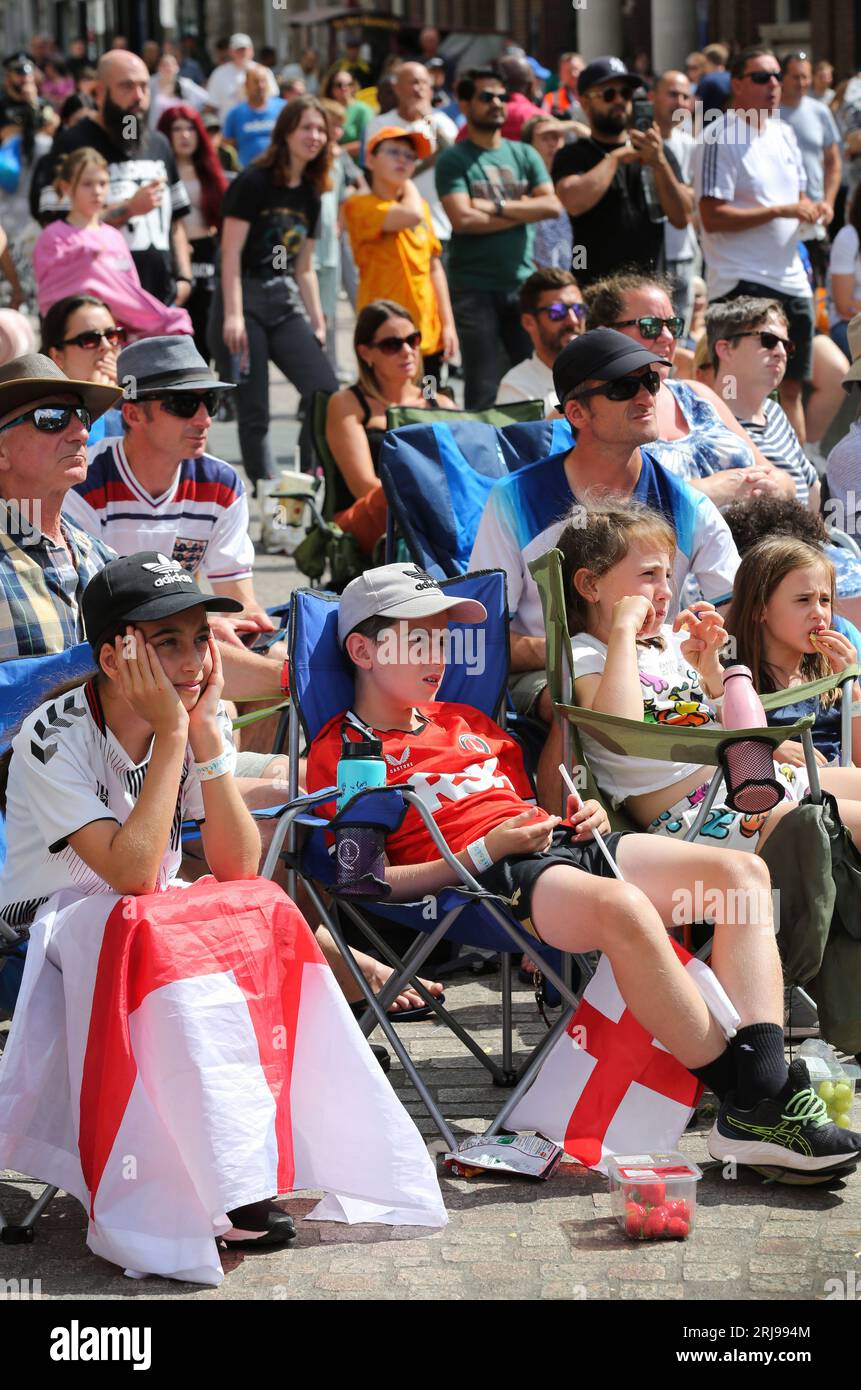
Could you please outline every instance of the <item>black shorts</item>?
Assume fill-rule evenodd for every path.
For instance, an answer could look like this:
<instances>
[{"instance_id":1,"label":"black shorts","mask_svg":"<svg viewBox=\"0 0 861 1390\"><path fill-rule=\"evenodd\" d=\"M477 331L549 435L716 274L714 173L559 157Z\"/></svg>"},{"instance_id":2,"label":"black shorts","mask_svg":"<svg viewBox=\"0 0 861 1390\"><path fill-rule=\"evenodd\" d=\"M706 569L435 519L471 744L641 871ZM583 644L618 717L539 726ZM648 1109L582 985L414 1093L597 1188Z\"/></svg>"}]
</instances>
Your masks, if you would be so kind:
<instances>
[{"instance_id":1,"label":"black shorts","mask_svg":"<svg viewBox=\"0 0 861 1390\"><path fill-rule=\"evenodd\" d=\"M612 872L594 838L584 842L573 842L572 837L575 832L570 827L562 825L554 829L551 847L544 852L507 856L475 876L483 888L507 900L515 917L533 935L542 940L531 919L531 905L534 886L541 874L552 865L564 864L598 876L612 877ZM615 832L603 838L614 860L621 833Z\"/></svg>"},{"instance_id":2,"label":"black shorts","mask_svg":"<svg viewBox=\"0 0 861 1390\"><path fill-rule=\"evenodd\" d=\"M742 296L771 299L779 302L788 320L788 335L796 350L788 360L785 376L789 380L805 382L811 380L813 340L815 332L813 300L812 294L795 296L773 289L766 285L751 281L740 281L727 293L718 297L714 302L726 302Z\"/></svg>"}]
</instances>

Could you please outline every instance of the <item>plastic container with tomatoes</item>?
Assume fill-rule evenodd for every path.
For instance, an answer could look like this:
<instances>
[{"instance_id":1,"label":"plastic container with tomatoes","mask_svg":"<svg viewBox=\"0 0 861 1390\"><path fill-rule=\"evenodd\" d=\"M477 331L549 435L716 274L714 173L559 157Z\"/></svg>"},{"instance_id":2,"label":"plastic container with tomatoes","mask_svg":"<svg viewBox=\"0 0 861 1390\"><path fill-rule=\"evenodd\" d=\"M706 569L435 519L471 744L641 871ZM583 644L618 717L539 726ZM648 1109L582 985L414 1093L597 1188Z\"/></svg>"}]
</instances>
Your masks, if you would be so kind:
<instances>
[{"instance_id":1,"label":"plastic container with tomatoes","mask_svg":"<svg viewBox=\"0 0 861 1390\"><path fill-rule=\"evenodd\" d=\"M613 1213L622 1228L631 1239L685 1239L693 1228L696 1209L696 1184L703 1177L700 1168L679 1152L613 1156L606 1160Z\"/></svg>"}]
</instances>

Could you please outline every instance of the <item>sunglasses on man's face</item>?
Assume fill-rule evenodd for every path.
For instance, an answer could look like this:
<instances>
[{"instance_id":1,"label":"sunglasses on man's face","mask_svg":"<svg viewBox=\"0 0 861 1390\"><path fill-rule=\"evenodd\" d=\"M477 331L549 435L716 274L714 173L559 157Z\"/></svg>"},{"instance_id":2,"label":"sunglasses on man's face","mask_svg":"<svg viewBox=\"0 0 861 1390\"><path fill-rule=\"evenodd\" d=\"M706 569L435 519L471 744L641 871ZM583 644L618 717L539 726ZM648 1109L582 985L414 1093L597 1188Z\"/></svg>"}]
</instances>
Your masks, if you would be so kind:
<instances>
[{"instance_id":1,"label":"sunglasses on man's face","mask_svg":"<svg viewBox=\"0 0 861 1390\"><path fill-rule=\"evenodd\" d=\"M401 337L393 335L371 343L370 346L381 351L387 355L394 355L400 352L405 345L413 350L417 350L421 342L421 331L416 331L405 337Z\"/></svg>"},{"instance_id":2,"label":"sunglasses on man's face","mask_svg":"<svg viewBox=\"0 0 861 1390\"><path fill-rule=\"evenodd\" d=\"M782 79L780 70L760 70L743 74L743 78L747 78L757 85L765 86L772 80L780 83Z\"/></svg>"},{"instance_id":3,"label":"sunglasses on man's face","mask_svg":"<svg viewBox=\"0 0 861 1390\"><path fill-rule=\"evenodd\" d=\"M632 90L628 88L607 87L599 91L596 95L605 102L613 102L620 98L627 101L632 99Z\"/></svg>"},{"instance_id":4,"label":"sunglasses on man's face","mask_svg":"<svg viewBox=\"0 0 861 1390\"><path fill-rule=\"evenodd\" d=\"M574 394L569 399L579 400L598 395L603 395L609 400L616 402L631 401L643 387L653 396L657 396L662 381L656 371L648 370L641 375L622 377L605 385Z\"/></svg>"},{"instance_id":5,"label":"sunglasses on man's face","mask_svg":"<svg viewBox=\"0 0 861 1390\"><path fill-rule=\"evenodd\" d=\"M112 327L105 330L86 330L60 343L59 347L74 346L87 350L93 350L98 349L103 341L111 347L116 347L125 343L127 335L125 328L121 327Z\"/></svg>"},{"instance_id":6,"label":"sunglasses on man's face","mask_svg":"<svg viewBox=\"0 0 861 1390\"><path fill-rule=\"evenodd\" d=\"M215 414L220 400L220 393L216 391L208 391L202 393L180 392L172 393L163 397L155 397L149 399L158 399L164 412L185 420L189 420L194 417L202 405L210 416Z\"/></svg>"},{"instance_id":7,"label":"sunglasses on man's face","mask_svg":"<svg viewBox=\"0 0 861 1390\"><path fill-rule=\"evenodd\" d=\"M486 104L490 104L494 102L498 102L502 104L507 104L508 99L506 93L502 92L487 90L482 90L475 94L477 99Z\"/></svg>"},{"instance_id":8,"label":"sunglasses on man's face","mask_svg":"<svg viewBox=\"0 0 861 1390\"><path fill-rule=\"evenodd\" d=\"M613 327L617 329L630 326L636 326L644 339L656 339L665 327L674 338L678 337L682 331L685 322L680 316L673 316L666 318L655 316L645 316L638 319L617 322Z\"/></svg>"},{"instance_id":9,"label":"sunglasses on man's face","mask_svg":"<svg viewBox=\"0 0 861 1390\"><path fill-rule=\"evenodd\" d=\"M788 358L795 353L795 344L790 340L770 331L752 331L734 335L740 338L758 338L762 347L769 351L781 344Z\"/></svg>"},{"instance_id":10,"label":"sunglasses on man's face","mask_svg":"<svg viewBox=\"0 0 861 1390\"><path fill-rule=\"evenodd\" d=\"M27 412L0 426L0 432L4 432L16 426L26 423L32 424L38 431L51 434L62 433L68 426L73 415L88 432L91 425L91 415L89 410L82 406L42 406Z\"/></svg>"},{"instance_id":11,"label":"sunglasses on man's face","mask_svg":"<svg viewBox=\"0 0 861 1390\"><path fill-rule=\"evenodd\" d=\"M585 320L586 314L586 307L580 303L567 303L559 301L538 308L536 312L546 314L551 321L559 322L573 314L579 321Z\"/></svg>"}]
</instances>

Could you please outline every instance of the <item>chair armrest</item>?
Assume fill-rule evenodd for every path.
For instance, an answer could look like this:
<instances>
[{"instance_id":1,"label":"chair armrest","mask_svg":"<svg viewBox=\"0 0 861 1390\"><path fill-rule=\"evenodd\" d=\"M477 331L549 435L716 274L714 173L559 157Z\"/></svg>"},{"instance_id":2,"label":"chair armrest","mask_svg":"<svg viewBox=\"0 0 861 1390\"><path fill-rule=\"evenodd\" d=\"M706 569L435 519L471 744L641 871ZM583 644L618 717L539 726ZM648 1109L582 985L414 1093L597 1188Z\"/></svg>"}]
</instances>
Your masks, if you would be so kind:
<instances>
[{"instance_id":1,"label":"chair armrest","mask_svg":"<svg viewBox=\"0 0 861 1390\"><path fill-rule=\"evenodd\" d=\"M775 747L787 738L799 737L814 724L813 716L806 716L791 726L778 728L767 726L747 729L693 728L681 725L653 724L598 712L581 707L553 702L555 712L611 750L623 755L658 760L718 766L720 751L727 743L752 738L766 739Z\"/></svg>"},{"instance_id":2,"label":"chair armrest","mask_svg":"<svg viewBox=\"0 0 861 1390\"><path fill-rule=\"evenodd\" d=\"M760 696L765 710L779 709L789 704L795 704L802 700L828 692L838 686L843 686L847 681L858 679L861 674L861 665L854 664L847 667L837 675L833 673L817 680Z\"/></svg>"}]
</instances>

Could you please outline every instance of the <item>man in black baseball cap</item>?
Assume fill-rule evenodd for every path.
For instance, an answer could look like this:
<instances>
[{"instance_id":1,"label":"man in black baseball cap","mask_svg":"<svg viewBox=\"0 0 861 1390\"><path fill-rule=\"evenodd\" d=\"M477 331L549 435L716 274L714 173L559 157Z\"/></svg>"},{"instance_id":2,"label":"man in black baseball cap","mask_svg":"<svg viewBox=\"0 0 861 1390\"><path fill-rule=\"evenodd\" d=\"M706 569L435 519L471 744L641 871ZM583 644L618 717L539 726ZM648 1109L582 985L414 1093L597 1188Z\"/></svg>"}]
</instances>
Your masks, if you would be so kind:
<instances>
[{"instance_id":1,"label":"man in black baseball cap","mask_svg":"<svg viewBox=\"0 0 861 1390\"><path fill-rule=\"evenodd\" d=\"M561 407L588 382L613 382L633 375L644 376L642 369L657 365L666 366L666 360L658 355L643 348L630 338L614 329L600 328L586 333L572 340L557 357L553 369L553 379Z\"/></svg>"},{"instance_id":2,"label":"man in black baseball cap","mask_svg":"<svg viewBox=\"0 0 861 1390\"><path fill-rule=\"evenodd\" d=\"M572 508L608 494L645 503L661 512L675 528L678 540L674 577L674 605L688 574L693 574L705 598L714 601L730 593L739 558L728 527L712 502L662 467L648 447L659 435L655 400L666 361L616 330L603 328L584 333L566 346L554 363L554 382L562 411L576 433L576 447L508 474L490 492L469 563L469 569L505 568L511 619L511 694L518 711L535 713L549 721L552 712L546 684L544 627L540 597L528 565L554 546ZM561 754L551 740L539 766L539 802L547 807L560 805L556 774Z\"/></svg>"},{"instance_id":3,"label":"man in black baseball cap","mask_svg":"<svg viewBox=\"0 0 861 1390\"><path fill-rule=\"evenodd\" d=\"M552 174L557 194L572 220L574 255L572 266L581 287L614 272L622 264L654 272L662 246L665 220L682 229L689 223L693 202L673 153L665 147L648 105L635 119L633 93L644 84L618 57L603 56L586 65L578 79L578 97L590 128L590 139L575 141L562 147L554 160Z\"/></svg>"},{"instance_id":4,"label":"man in black baseball cap","mask_svg":"<svg viewBox=\"0 0 861 1390\"><path fill-rule=\"evenodd\" d=\"M580 73L578 79L578 92L581 96L592 88L603 85L607 80L629 86L632 90L643 86L642 76L628 71L623 61L614 56L602 56L589 63Z\"/></svg>"}]
</instances>

